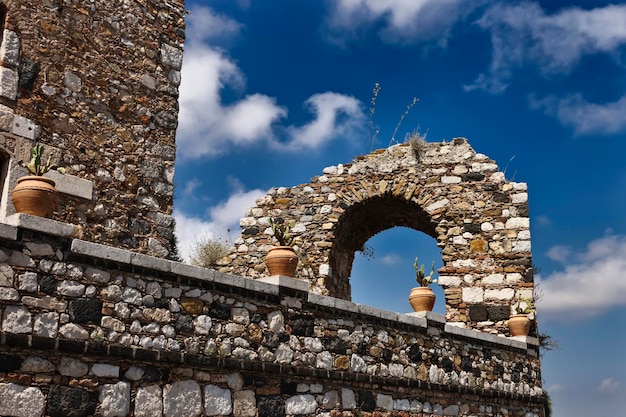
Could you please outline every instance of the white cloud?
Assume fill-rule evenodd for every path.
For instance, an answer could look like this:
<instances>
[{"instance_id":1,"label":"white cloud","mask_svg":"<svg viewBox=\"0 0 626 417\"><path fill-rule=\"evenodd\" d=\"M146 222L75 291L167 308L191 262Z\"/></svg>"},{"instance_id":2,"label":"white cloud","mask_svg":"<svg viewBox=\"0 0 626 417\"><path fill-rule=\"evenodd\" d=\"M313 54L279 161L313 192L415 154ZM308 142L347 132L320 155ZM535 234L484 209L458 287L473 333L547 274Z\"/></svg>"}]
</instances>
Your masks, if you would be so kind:
<instances>
[{"instance_id":1,"label":"white cloud","mask_svg":"<svg viewBox=\"0 0 626 417\"><path fill-rule=\"evenodd\" d=\"M215 41L227 39L234 37L240 32L242 25L226 16L214 13L211 9L203 7L193 7L187 19L186 36L186 40L194 44L205 41Z\"/></svg>"},{"instance_id":2,"label":"white cloud","mask_svg":"<svg viewBox=\"0 0 626 417\"><path fill-rule=\"evenodd\" d=\"M245 211L249 208L254 206L255 200L265 195L267 192L256 189L249 191L238 191L230 195L228 199L214 207L209 208L208 211L209 215L213 222L218 224L227 226L238 235L240 218L244 217Z\"/></svg>"},{"instance_id":3,"label":"white cloud","mask_svg":"<svg viewBox=\"0 0 626 417\"><path fill-rule=\"evenodd\" d=\"M451 29L455 22L478 3L471 5L460 0L335 0L331 2L328 25L334 35L339 37L336 41L346 38L356 37L359 31L383 23L379 35L385 40L391 42L415 42L421 40L437 40L441 45L445 45Z\"/></svg>"},{"instance_id":4,"label":"white cloud","mask_svg":"<svg viewBox=\"0 0 626 417\"><path fill-rule=\"evenodd\" d=\"M285 145L287 149L314 149L337 136L349 136L362 125L364 118L360 103L356 98L331 92L312 95L304 105L315 114L315 119L301 127L291 127L287 128L291 141Z\"/></svg>"},{"instance_id":5,"label":"white cloud","mask_svg":"<svg viewBox=\"0 0 626 417\"><path fill-rule=\"evenodd\" d=\"M563 263L567 260L571 253L571 248L567 246L562 246L558 245L553 247L548 250L547 255L549 258L558 262Z\"/></svg>"},{"instance_id":6,"label":"white cloud","mask_svg":"<svg viewBox=\"0 0 626 417\"><path fill-rule=\"evenodd\" d=\"M590 242L582 253L570 252L566 257L560 249L555 251L563 256L561 260L565 266L564 270L537 277L536 282L542 290L544 298L538 302L539 312L542 318L549 318L563 320L592 317L605 312L613 308L626 307L626 299L623 295L626 291L626 281L623 276L626 269L626 236L618 235L608 235Z\"/></svg>"},{"instance_id":7,"label":"white cloud","mask_svg":"<svg viewBox=\"0 0 626 417\"><path fill-rule=\"evenodd\" d=\"M201 183L197 178L193 178L185 184L182 194L187 198L191 197L195 194L195 190L201 185Z\"/></svg>"},{"instance_id":8,"label":"white cloud","mask_svg":"<svg viewBox=\"0 0 626 417\"><path fill-rule=\"evenodd\" d=\"M232 146L242 146L261 141L265 141L285 151L299 151L303 149L312 149L329 141L350 133L352 128L362 121L363 115L359 101L352 97L330 92L313 95L305 103L315 115L315 119L301 127L289 126L278 129L276 124L286 118L288 113L286 108L277 104L276 98L256 93L245 95L245 75L225 51L209 43L238 33L241 25L225 17L214 14L211 9L198 7L192 9L188 22L188 36L181 75L179 123L177 134L178 153L180 158L199 158L203 156L214 156L228 152ZM222 102L222 92L227 89L243 97L229 103ZM283 142L277 138L277 132L286 132L288 136Z\"/></svg>"},{"instance_id":9,"label":"white cloud","mask_svg":"<svg viewBox=\"0 0 626 417\"><path fill-rule=\"evenodd\" d=\"M597 390L601 392L609 393L613 393L617 391L621 385L620 382L611 377L605 379L603 379Z\"/></svg>"},{"instance_id":10,"label":"white cloud","mask_svg":"<svg viewBox=\"0 0 626 417\"><path fill-rule=\"evenodd\" d=\"M266 194L266 192L258 189L245 191L238 186L226 200L221 202L215 206L208 208L206 218L202 218L197 216L191 216L177 209L174 210L174 217L176 221L176 235L178 239L178 243L179 255L184 259L188 259L190 249L197 240L206 237L210 238L217 237L229 238L227 237L237 238L240 234L239 220L244 216L247 209L254 206L256 199Z\"/></svg>"},{"instance_id":11,"label":"white cloud","mask_svg":"<svg viewBox=\"0 0 626 417\"><path fill-rule=\"evenodd\" d=\"M556 116L563 125L573 127L575 134L579 135L599 133L604 134L612 134L626 131L626 120L623 116L626 112L626 95L614 102L603 104L590 103L584 100L581 94L576 94L560 99L552 96L541 99L530 98L531 107L542 110L547 114L551 116Z\"/></svg>"},{"instance_id":12,"label":"white cloud","mask_svg":"<svg viewBox=\"0 0 626 417\"><path fill-rule=\"evenodd\" d=\"M533 224L540 226L546 227L551 225L552 221L548 216L544 215L540 215L536 216L533 222Z\"/></svg>"},{"instance_id":13,"label":"white cloud","mask_svg":"<svg viewBox=\"0 0 626 417\"><path fill-rule=\"evenodd\" d=\"M380 258L380 262L384 264L384 265L391 266L398 265L402 263L402 259L399 255L391 253Z\"/></svg>"},{"instance_id":14,"label":"white cloud","mask_svg":"<svg viewBox=\"0 0 626 417\"><path fill-rule=\"evenodd\" d=\"M512 6L502 2L489 8L477 23L480 27L491 32L493 51L492 60L488 74L480 74L472 84L465 87L466 91L482 89L492 93L500 93L506 89L512 74L512 70L532 63L536 64L544 75L549 75L569 72L578 62L583 55L601 53L617 55L620 47L626 44L626 5L614 5L588 10L573 7L565 9L553 15L547 15L537 3L524 2Z\"/></svg>"},{"instance_id":15,"label":"white cloud","mask_svg":"<svg viewBox=\"0 0 626 417\"><path fill-rule=\"evenodd\" d=\"M242 144L256 141L271 135L271 124L286 115L286 110L277 105L274 98L257 94L249 95L231 104L226 105L221 102L221 90L228 86L237 89L243 89L244 78L237 65L221 51L204 45L192 45L186 49L182 73L182 81L180 91L180 100L179 127L177 133L177 139L180 155L184 158L196 158L206 155L215 155L226 152L230 143Z\"/></svg>"}]
</instances>

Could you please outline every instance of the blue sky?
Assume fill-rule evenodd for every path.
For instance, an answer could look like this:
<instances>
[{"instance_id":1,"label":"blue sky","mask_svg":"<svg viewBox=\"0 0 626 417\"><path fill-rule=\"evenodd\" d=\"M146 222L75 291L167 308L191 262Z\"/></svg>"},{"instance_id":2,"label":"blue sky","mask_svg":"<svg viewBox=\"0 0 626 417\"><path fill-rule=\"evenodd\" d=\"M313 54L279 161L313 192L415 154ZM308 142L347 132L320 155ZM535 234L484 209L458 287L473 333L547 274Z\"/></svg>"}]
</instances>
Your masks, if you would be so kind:
<instances>
[{"instance_id":1,"label":"blue sky","mask_svg":"<svg viewBox=\"0 0 626 417\"><path fill-rule=\"evenodd\" d=\"M440 0L342 0L312 1L268 0L188 1L187 37L181 87L176 176L175 214L180 249L184 257L195 239L212 235L234 240L239 234L238 220L268 188L306 183L328 166L351 162L358 155L369 153L369 112L374 82L381 85L374 116L374 126L380 130L374 148L404 141L405 134L419 130L431 142L466 136L476 151L495 159L509 180L528 183L534 263L542 269L537 279L545 295L539 307L540 328L558 340L562 349L545 354L543 364L545 385L554 400L554 416L621 415L626 408L626 327L618 320L626 318L626 52L626 5L591 0L523 2ZM376 256L370 261L358 255L351 279L354 301L396 311L409 311L407 296L413 284L412 258L442 263L433 239L415 231L397 228L380 233L368 242ZM419 98L392 140L393 130L413 97ZM444 312L441 292L436 310Z\"/></svg>"}]
</instances>

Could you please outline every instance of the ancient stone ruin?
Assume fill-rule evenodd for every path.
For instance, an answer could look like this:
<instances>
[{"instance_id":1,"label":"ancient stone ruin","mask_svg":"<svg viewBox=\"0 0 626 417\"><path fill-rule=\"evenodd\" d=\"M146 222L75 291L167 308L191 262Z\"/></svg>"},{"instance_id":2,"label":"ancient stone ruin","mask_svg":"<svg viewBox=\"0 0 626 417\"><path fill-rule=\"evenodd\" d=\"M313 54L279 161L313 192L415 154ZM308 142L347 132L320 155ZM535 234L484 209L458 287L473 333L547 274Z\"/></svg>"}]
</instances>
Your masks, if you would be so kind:
<instances>
[{"instance_id":1,"label":"ancient stone ruin","mask_svg":"<svg viewBox=\"0 0 626 417\"><path fill-rule=\"evenodd\" d=\"M509 182L494 162L484 155L475 152L463 137L447 143L414 142L395 146L358 158L352 163L325 168L322 174L312 178L310 183L288 188L273 188L241 219L242 233L231 256L229 265L221 270L256 278L267 274L262 258L273 245L268 218L274 217L296 222L292 233L300 237L299 251L301 259L298 276L308 280L313 292L349 300L351 294L349 278L355 253L375 234L396 226L404 226L425 233L434 238L441 249L443 266L439 271L439 283L446 291L446 321L467 327L496 330L504 334L511 307L519 297L531 298L533 284L527 189L524 183Z\"/></svg>"},{"instance_id":2,"label":"ancient stone ruin","mask_svg":"<svg viewBox=\"0 0 626 417\"><path fill-rule=\"evenodd\" d=\"M352 163L327 168L308 185L270 190L242 220L242 235L228 261L219 271L172 261L173 241L172 203L178 92L184 35L184 0L36 1L0 0L0 21L3 25L0 65L0 415L21 417L212 416L253 417L319 416L324 417L545 416L538 338L509 336L504 323L517 296L532 294L532 272L526 184L508 182L492 160L474 151L463 138L451 142L396 146L358 158ZM396 226L406 226L435 237L442 251L441 285L445 288L446 316L433 313L401 314L351 302L349 279L355 252L375 233ZM42 142L55 161L68 168L68 174L55 177L62 198L51 220L15 212L9 192L25 170L18 164L36 141ZM295 280L280 276L267 277L262 259L269 247L268 216L295 220L302 265Z\"/></svg>"}]
</instances>

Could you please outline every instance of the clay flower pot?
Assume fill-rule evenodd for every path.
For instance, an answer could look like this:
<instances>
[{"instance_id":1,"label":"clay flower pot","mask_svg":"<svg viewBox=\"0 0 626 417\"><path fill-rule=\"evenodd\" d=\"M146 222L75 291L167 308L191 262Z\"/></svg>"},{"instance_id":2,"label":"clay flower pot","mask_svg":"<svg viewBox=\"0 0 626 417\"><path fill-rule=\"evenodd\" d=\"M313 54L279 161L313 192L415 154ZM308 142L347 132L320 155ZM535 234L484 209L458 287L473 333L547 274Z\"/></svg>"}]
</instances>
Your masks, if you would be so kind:
<instances>
[{"instance_id":1,"label":"clay flower pot","mask_svg":"<svg viewBox=\"0 0 626 417\"><path fill-rule=\"evenodd\" d=\"M527 315L528 314L514 314L509 317L508 324L509 330L511 336L528 336L531 326L531 322Z\"/></svg>"},{"instance_id":2,"label":"clay flower pot","mask_svg":"<svg viewBox=\"0 0 626 417\"><path fill-rule=\"evenodd\" d=\"M12 200L16 210L19 213L24 213L42 217L48 216L54 212L59 200L58 193L55 188L55 182L48 178L33 175L19 178L17 186L12 190Z\"/></svg>"},{"instance_id":3,"label":"clay flower pot","mask_svg":"<svg viewBox=\"0 0 626 417\"><path fill-rule=\"evenodd\" d=\"M294 277L298 262L298 258L294 250L291 246L278 246L269 250L268 254L264 259L266 265L269 271L269 276L280 275Z\"/></svg>"},{"instance_id":4,"label":"clay flower pot","mask_svg":"<svg viewBox=\"0 0 626 417\"><path fill-rule=\"evenodd\" d=\"M431 288L429 287L413 287L409 297L409 301L412 307L415 312L424 311L432 311L435 301L436 297Z\"/></svg>"}]
</instances>

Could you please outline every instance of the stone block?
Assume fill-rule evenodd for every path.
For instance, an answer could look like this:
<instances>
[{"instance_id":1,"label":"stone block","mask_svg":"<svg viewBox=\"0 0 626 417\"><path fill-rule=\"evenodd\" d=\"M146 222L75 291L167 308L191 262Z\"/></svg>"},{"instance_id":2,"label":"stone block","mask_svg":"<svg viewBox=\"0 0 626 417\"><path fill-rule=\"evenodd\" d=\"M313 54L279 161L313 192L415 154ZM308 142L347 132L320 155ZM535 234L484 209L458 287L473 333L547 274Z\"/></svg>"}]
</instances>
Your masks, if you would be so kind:
<instances>
[{"instance_id":1,"label":"stone block","mask_svg":"<svg viewBox=\"0 0 626 417\"><path fill-rule=\"evenodd\" d=\"M164 412L166 416L181 416L196 417L200 415L202 411L202 404L200 388L198 384L193 380L185 380L165 385L163 389L163 402Z\"/></svg>"},{"instance_id":2,"label":"stone block","mask_svg":"<svg viewBox=\"0 0 626 417\"><path fill-rule=\"evenodd\" d=\"M16 67L19 65L19 61L20 43L19 38L16 32L9 30L4 30L2 36L2 42L0 46L0 60L7 66Z\"/></svg>"},{"instance_id":3,"label":"stone block","mask_svg":"<svg viewBox=\"0 0 626 417\"><path fill-rule=\"evenodd\" d=\"M29 119L18 115L15 115L13 119L12 132L15 135L23 137L32 140L39 138L41 131L41 127Z\"/></svg>"},{"instance_id":4,"label":"stone block","mask_svg":"<svg viewBox=\"0 0 626 417\"><path fill-rule=\"evenodd\" d=\"M93 196L93 185L92 181L68 174L62 174L56 171L50 171L45 175L56 182L55 187L59 193L61 193L76 197L82 198L88 200L92 200Z\"/></svg>"},{"instance_id":5,"label":"stone block","mask_svg":"<svg viewBox=\"0 0 626 417\"><path fill-rule=\"evenodd\" d=\"M130 395L131 385L126 382L119 382L115 384L104 384L100 390L99 400L101 404L100 409L100 414L104 417L124 417L128 415L130 410Z\"/></svg>"},{"instance_id":6,"label":"stone block","mask_svg":"<svg viewBox=\"0 0 626 417\"><path fill-rule=\"evenodd\" d=\"M287 415L295 415L310 414L314 414L317 407L317 403L314 396L309 394L303 394L290 397L285 402L285 411Z\"/></svg>"},{"instance_id":7,"label":"stone block","mask_svg":"<svg viewBox=\"0 0 626 417\"><path fill-rule=\"evenodd\" d=\"M17 96L17 92L18 80L19 79L17 71L6 67L0 67L0 95L7 98L11 100L15 100Z\"/></svg>"},{"instance_id":8,"label":"stone block","mask_svg":"<svg viewBox=\"0 0 626 417\"><path fill-rule=\"evenodd\" d=\"M462 297L463 302L470 304L479 303L483 302L484 298L484 288L471 287L469 288L463 288Z\"/></svg>"},{"instance_id":9,"label":"stone block","mask_svg":"<svg viewBox=\"0 0 626 417\"><path fill-rule=\"evenodd\" d=\"M246 391L236 391L233 395L233 414L238 417L256 417L257 412L255 396L254 395L254 391L244 390Z\"/></svg>"},{"instance_id":10,"label":"stone block","mask_svg":"<svg viewBox=\"0 0 626 417\"><path fill-rule=\"evenodd\" d=\"M32 319L31 314L26 307L9 305L4 310L2 324L2 331L9 333L32 333Z\"/></svg>"},{"instance_id":11,"label":"stone block","mask_svg":"<svg viewBox=\"0 0 626 417\"><path fill-rule=\"evenodd\" d=\"M483 304L474 304L469 306L468 311L469 309L469 317L470 321L475 322L479 322L488 320L488 316L487 307Z\"/></svg>"},{"instance_id":12,"label":"stone block","mask_svg":"<svg viewBox=\"0 0 626 417\"><path fill-rule=\"evenodd\" d=\"M487 285L496 285L503 284L504 282L504 274L503 274L495 273L497 274L492 274L482 278L482 284Z\"/></svg>"},{"instance_id":13,"label":"stone block","mask_svg":"<svg viewBox=\"0 0 626 417\"><path fill-rule=\"evenodd\" d=\"M163 413L162 394L161 388L157 385L152 385L138 388L136 393L134 415L137 417L162 417Z\"/></svg>"},{"instance_id":14,"label":"stone block","mask_svg":"<svg viewBox=\"0 0 626 417\"><path fill-rule=\"evenodd\" d=\"M50 388L47 401L46 413L51 417L85 417L94 415L98 402L97 393L90 393L78 388L74 388L53 384Z\"/></svg>"},{"instance_id":15,"label":"stone block","mask_svg":"<svg viewBox=\"0 0 626 417\"><path fill-rule=\"evenodd\" d=\"M505 288L503 289L489 289L485 290L485 299L490 300L510 300L514 297L515 291L513 288Z\"/></svg>"},{"instance_id":16,"label":"stone block","mask_svg":"<svg viewBox=\"0 0 626 417\"><path fill-rule=\"evenodd\" d=\"M80 323L87 323L100 324L102 317L102 308L103 304L100 299L92 298L80 298L82 299L71 300L69 304L69 310L70 318L73 322Z\"/></svg>"},{"instance_id":17,"label":"stone block","mask_svg":"<svg viewBox=\"0 0 626 417\"><path fill-rule=\"evenodd\" d=\"M257 401L258 413L258 417L285 417L285 407L284 400L279 396L259 396Z\"/></svg>"},{"instance_id":18,"label":"stone block","mask_svg":"<svg viewBox=\"0 0 626 417\"><path fill-rule=\"evenodd\" d=\"M52 338L56 338L58 334L59 316L58 312L48 312L39 314L35 317L34 326L34 333L39 336L43 337Z\"/></svg>"},{"instance_id":19,"label":"stone block","mask_svg":"<svg viewBox=\"0 0 626 417\"><path fill-rule=\"evenodd\" d=\"M182 66L183 56L183 51L180 49L165 43L161 47L161 62L166 65L170 66L176 70L180 70Z\"/></svg>"},{"instance_id":20,"label":"stone block","mask_svg":"<svg viewBox=\"0 0 626 417\"><path fill-rule=\"evenodd\" d=\"M46 373L53 372L55 369L54 365L49 361L39 357L33 356L29 356L24 361L19 368L22 372L41 373ZM2 358L3 363L7 359Z\"/></svg>"},{"instance_id":21,"label":"stone block","mask_svg":"<svg viewBox=\"0 0 626 417\"><path fill-rule=\"evenodd\" d=\"M73 358L67 357L61 357L60 362L58 366L58 371L61 375L73 377L81 377L87 374L89 370L89 368L87 364L79 360Z\"/></svg>"},{"instance_id":22,"label":"stone block","mask_svg":"<svg viewBox=\"0 0 626 417\"><path fill-rule=\"evenodd\" d=\"M505 224L506 229L528 229L530 225L529 222L529 218L525 217L515 217L507 220Z\"/></svg>"},{"instance_id":23,"label":"stone block","mask_svg":"<svg viewBox=\"0 0 626 417\"><path fill-rule=\"evenodd\" d=\"M507 305L491 305L487 307L489 320L493 321L497 321L508 320L510 313L510 307Z\"/></svg>"},{"instance_id":24,"label":"stone block","mask_svg":"<svg viewBox=\"0 0 626 417\"><path fill-rule=\"evenodd\" d=\"M7 416L24 417L42 416L45 404L45 398L40 389L35 387L27 387L11 383L0 383L0 415Z\"/></svg>"},{"instance_id":25,"label":"stone block","mask_svg":"<svg viewBox=\"0 0 626 417\"><path fill-rule=\"evenodd\" d=\"M232 402L230 390L221 388L215 385L207 385L204 389L205 416L213 416L230 415L232 412Z\"/></svg>"}]
</instances>

